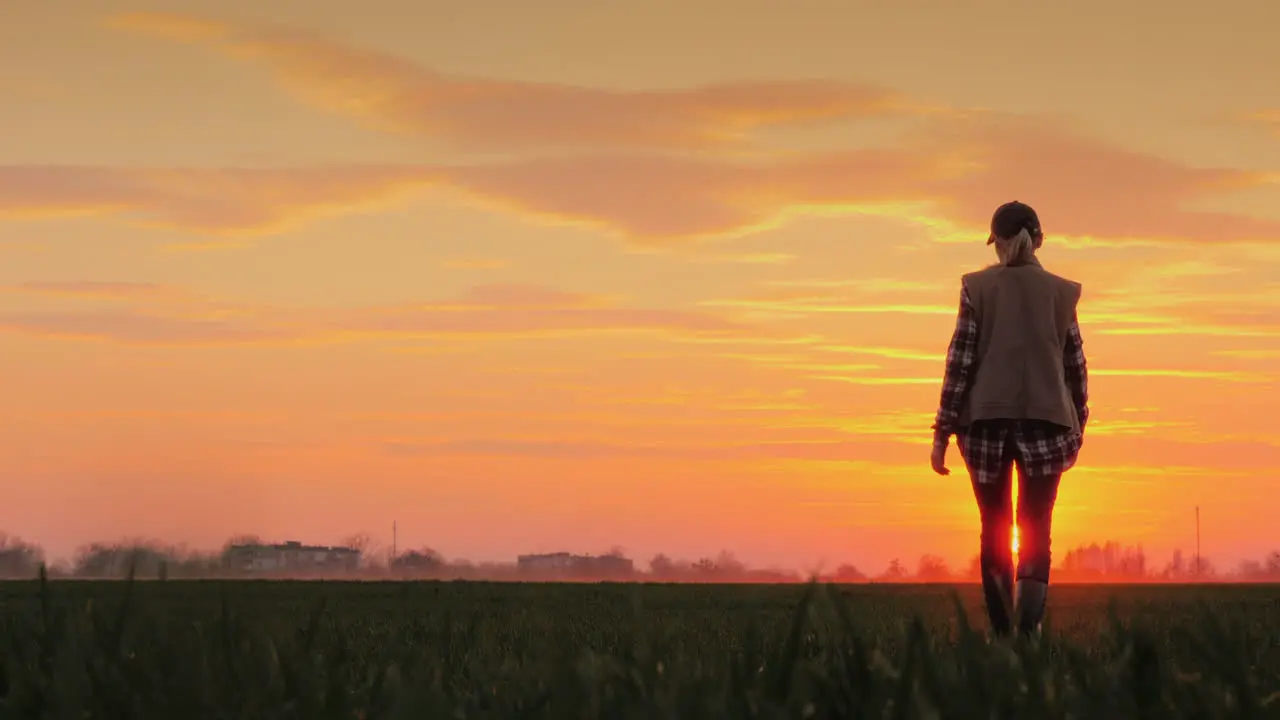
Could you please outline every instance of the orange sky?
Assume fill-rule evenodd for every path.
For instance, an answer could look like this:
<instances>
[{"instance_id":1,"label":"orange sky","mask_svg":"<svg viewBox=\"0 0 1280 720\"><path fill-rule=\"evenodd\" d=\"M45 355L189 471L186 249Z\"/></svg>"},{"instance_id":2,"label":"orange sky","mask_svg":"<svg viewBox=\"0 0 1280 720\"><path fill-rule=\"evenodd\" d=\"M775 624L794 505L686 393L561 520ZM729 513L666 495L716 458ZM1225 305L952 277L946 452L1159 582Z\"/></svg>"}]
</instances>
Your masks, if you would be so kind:
<instances>
[{"instance_id":1,"label":"orange sky","mask_svg":"<svg viewBox=\"0 0 1280 720\"><path fill-rule=\"evenodd\" d=\"M810 567L849 560L871 571L933 551L960 565L977 551L977 515L964 474L939 479L928 470L929 431L962 273L991 261L983 225L996 204L1016 198L1038 207L1047 235L1044 264L1085 284L1082 316L1095 412L1080 465L1063 480L1054 547L1104 539L1144 544L1155 561L1194 547L1194 506L1202 506L1205 553L1223 566L1276 548L1280 294L1280 6L1270 2L1165 3L1154 13L1108 3L924 2L701 0L694 2L310 0L113 3L74 1L10 7L0 28L0 354L6 393L0 412L1 527L65 556L85 541L136 535L214 547L236 532L327 543L363 530L387 542L396 519L402 548L427 544L450 556L497 560L536 550L600 551L619 544L642 561L659 550L688 558L730 548L750 563Z\"/></svg>"}]
</instances>

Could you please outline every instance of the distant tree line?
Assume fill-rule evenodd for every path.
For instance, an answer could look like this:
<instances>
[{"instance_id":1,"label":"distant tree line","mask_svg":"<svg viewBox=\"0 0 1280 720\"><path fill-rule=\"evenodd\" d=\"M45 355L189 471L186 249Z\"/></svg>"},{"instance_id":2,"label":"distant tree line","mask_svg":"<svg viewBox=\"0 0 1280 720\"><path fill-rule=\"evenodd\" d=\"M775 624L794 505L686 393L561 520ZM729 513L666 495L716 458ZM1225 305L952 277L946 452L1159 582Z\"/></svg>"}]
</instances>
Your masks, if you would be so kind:
<instances>
[{"instance_id":1,"label":"distant tree line","mask_svg":"<svg viewBox=\"0 0 1280 720\"><path fill-rule=\"evenodd\" d=\"M347 537L341 545L361 552L358 569L345 575L385 579L588 580L641 580L659 582L798 582L815 575L826 581L844 583L873 582L971 582L980 580L980 563L975 554L963 569L953 569L939 556L927 553L910 566L895 558L879 573L866 572L851 564L841 564L830 570L808 571L750 567L728 551L694 560L677 559L661 553L652 557L644 568L632 563L618 547L598 556L625 560L625 564L608 564L558 565L553 569L513 562L473 562L463 559L449 559L427 546L393 554L364 534ZM145 579L268 577L306 575L286 568L255 573L228 562L232 547L263 544L256 536L236 536L218 551L202 551L145 540L128 540L115 543L93 543L81 548L70 561L46 567L50 577L97 579L134 577ZM1079 546L1064 553L1053 571L1057 582L1170 582L1213 581L1280 582L1280 550L1258 560L1249 560L1228 571L1220 571L1209 562L1175 551L1166 566L1153 568L1141 548L1112 542ZM0 532L0 578L32 578L47 560L39 545ZM605 574L595 569L603 567L614 568Z\"/></svg>"}]
</instances>

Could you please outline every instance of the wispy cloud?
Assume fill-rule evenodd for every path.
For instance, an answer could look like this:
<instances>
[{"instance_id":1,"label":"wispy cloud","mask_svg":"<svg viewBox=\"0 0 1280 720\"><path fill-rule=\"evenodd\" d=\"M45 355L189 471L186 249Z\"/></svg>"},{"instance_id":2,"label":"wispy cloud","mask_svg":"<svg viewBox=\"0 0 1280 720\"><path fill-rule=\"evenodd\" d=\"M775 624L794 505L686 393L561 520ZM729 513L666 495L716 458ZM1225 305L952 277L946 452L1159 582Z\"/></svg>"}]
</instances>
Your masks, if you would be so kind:
<instances>
[{"instance_id":1,"label":"wispy cloud","mask_svg":"<svg viewBox=\"0 0 1280 720\"><path fill-rule=\"evenodd\" d=\"M1138 320L1134 324L1106 325L1089 330L1090 333L1118 336L1165 336L1249 338L1280 338L1280 325L1222 324L1180 320L1174 317L1163 321L1146 323Z\"/></svg>"},{"instance_id":2,"label":"wispy cloud","mask_svg":"<svg viewBox=\"0 0 1280 720\"><path fill-rule=\"evenodd\" d=\"M976 232L987 223L992 205L1016 195L1035 202L1050 234L1125 240L1142 239L1170 242L1242 242L1280 239L1280 221L1188 208L1231 187L1271 183L1270 178L1231 169L1195 168L1115 147L1044 121L979 113L970 117L938 119L928 131L898 146L748 160L667 154L587 153L478 164L438 166L348 166L262 169L258 168L117 169L97 167L0 166L0 217L89 213L118 215L137 222L215 233L276 232L329 214L358 212L427 186L447 187L487 207L522 215L537 222L588 226L638 242L651 244L739 234L777 225L796 212L889 214L939 227Z\"/></svg>"},{"instance_id":3,"label":"wispy cloud","mask_svg":"<svg viewBox=\"0 0 1280 720\"><path fill-rule=\"evenodd\" d=\"M863 347L852 345L831 344L827 345L817 345L813 348L819 351L832 353L875 356L890 359L940 363L944 361L946 356L945 350L931 351L907 348L867 346Z\"/></svg>"},{"instance_id":4,"label":"wispy cloud","mask_svg":"<svg viewBox=\"0 0 1280 720\"><path fill-rule=\"evenodd\" d=\"M1087 292L1079 313L1087 333L1113 336L1224 337L1274 337L1280 334L1280 326L1274 314L1263 310L1280 302L1280 287L1247 278L1247 267L1231 268L1214 262L1190 263L1184 261L1162 262L1154 259L1116 270L1118 277L1095 283L1097 290ZM1241 275L1239 281L1233 281L1231 275Z\"/></svg>"},{"instance_id":5,"label":"wispy cloud","mask_svg":"<svg viewBox=\"0 0 1280 720\"><path fill-rule=\"evenodd\" d=\"M95 281L74 280L70 281L33 281L4 286L0 286L0 292L87 300L142 301L172 300L184 297L188 294L171 286L156 283L125 281Z\"/></svg>"},{"instance_id":6,"label":"wispy cloud","mask_svg":"<svg viewBox=\"0 0 1280 720\"><path fill-rule=\"evenodd\" d=\"M507 260L488 258L460 258L443 261L441 264L442 268L451 269L488 270L504 269L510 267L511 263Z\"/></svg>"},{"instance_id":7,"label":"wispy cloud","mask_svg":"<svg viewBox=\"0 0 1280 720\"><path fill-rule=\"evenodd\" d=\"M936 282L910 281L887 278L866 278L862 279L830 280L814 279L767 282L765 290L752 293L744 297L712 299L699 302L704 307L740 311L746 314L769 313L795 317L830 315L877 315L954 316L957 311L958 280L949 286ZM834 352L842 343L827 342L827 348ZM948 299L946 303L929 302L944 297ZM857 349L846 347L849 352Z\"/></svg>"},{"instance_id":8,"label":"wispy cloud","mask_svg":"<svg viewBox=\"0 0 1280 720\"><path fill-rule=\"evenodd\" d=\"M1111 239L1120 242L1132 239L1213 242L1280 238L1280 223L1270 220L1187 209L1192 202L1211 197L1225 186L1266 183L1271 180L1234 170L1189 168L1151 156L1124 151L1051 125L1039 126L1034 120L981 117L962 121L939 121L930 135L896 147L750 162L673 157L601 156L531 160L513 165L470 168L453 178L455 185L534 215L595 225L634 239L653 241L732 234L777 225L796 212L887 214L963 231L983 228L993 203L1016 196L1035 200L1052 234ZM652 212L648 198L664 197L665 212ZM1131 187L1143 187L1140 203L1132 199Z\"/></svg>"},{"instance_id":9,"label":"wispy cloud","mask_svg":"<svg viewBox=\"0 0 1280 720\"><path fill-rule=\"evenodd\" d=\"M326 215L347 214L377 207L413 188L434 182L430 172L422 168L383 166L350 166L299 168L121 168L71 166L0 165L0 218L33 218L82 215L112 215L139 224L218 234L261 234L281 231Z\"/></svg>"},{"instance_id":10,"label":"wispy cloud","mask_svg":"<svg viewBox=\"0 0 1280 720\"><path fill-rule=\"evenodd\" d=\"M780 356L737 354L726 354L721 357L747 360L754 363L765 366L804 372L844 373L869 372L884 370L881 365L869 363L826 363L807 361L805 359L792 356Z\"/></svg>"},{"instance_id":11,"label":"wispy cloud","mask_svg":"<svg viewBox=\"0 0 1280 720\"><path fill-rule=\"evenodd\" d=\"M1073 468L1071 472L1075 476L1098 477L1113 482L1125 482L1125 478L1141 478L1137 483L1144 484L1152 481L1147 478L1153 478L1157 482L1163 482L1170 479L1183 480L1200 480L1204 478L1247 477L1255 473L1251 470L1224 469L1216 467L1162 464L1156 466L1136 465L1099 465L1085 464Z\"/></svg>"},{"instance_id":12,"label":"wispy cloud","mask_svg":"<svg viewBox=\"0 0 1280 720\"><path fill-rule=\"evenodd\" d=\"M819 336L789 345L776 345L763 350L747 349L716 354L720 357L744 361L760 367L780 370L814 379L857 385L917 385L940 384L945 351L942 347L932 351L913 348L854 344ZM1206 366L1192 360L1188 367L1117 366L1110 364L1091 364L1090 375L1097 378L1127 378L1135 381L1158 379L1236 383L1269 384L1280 379L1275 373ZM1099 327L1088 330L1105 334L1112 328L1099 320ZM1258 351L1243 357L1266 358L1275 355ZM1249 332L1248 326L1237 326L1234 331L1241 336ZM872 361L839 362L841 356ZM920 374L919 370L935 371L939 374ZM872 313L884 308L868 308Z\"/></svg>"},{"instance_id":13,"label":"wispy cloud","mask_svg":"<svg viewBox=\"0 0 1280 720\"><path fill-rule=\"evenodd\" d=\"M110 26L132 33L202 47L263 67L304 102L391 131L416 134L481 151L581 147L698 149L738 143L757 128L815 119L882 115L910 110L904 98L883 88L822 81L719 84L685 89L623 92L555 84L453 76L421 67L402 58L374 50L349 46L319 35L280 27L258 27L176 14L136 13L111 18Z\"/></svg>"},{"instance_id":14,"label":"wispy cloud","mask_svg":"<svg viewBox=\"0 0 1280 720\"><path fill-rule=\"evenodd\" d=\"M918 106L884 90L833 83L750 83L679 90L622 92L442 75L387 56L287 30L255 28L177 15L135 14L114 19L115 26L210 48L264 64L311 101L361 118L469 147L504 150L484 158L444 164L279 168L123 168L52 166L0 166L0 217L89 213L116 216L130 221L217 234L275 233L332 214L361 212L427 186L449 188L476 203L545 223L578 225L651 246L695 239L729 237L777 226L795 214L880 214L929 227L939 239L982 232L995 205L1016 196L1035 203L1049 235L1079 243L1273 242L1280 238L1280 220L1198 209L1239 189L1280 187L1276 175L1221 167L1199 167L1120 147L1049 118L974 111L928 112L895 140L874 148L785 154L754 146L752 153L687 152L741 139L753 128L805 119L884 114ZM780 262L780 254L760 254L753 261ZM538 152L513 156L512 147Z\"/></svg>"},{"instance_id":15,"label":"wispy cloud","mask_svg":"<svg viewBox=\"0 0 1280 720\"><path fill-rule=\"evenodd\" d=\"M860 413L853 417L807 418L786 421L788 427L802 427L831 428L846 433L865 436L882 436L888 440L917 443L930 436L930 427L934 419L933 412L893 411Z\"/></svg>"},{"instance_id":16,"label":"wispy cloud","mask_svg":"<svg viewBox=\"0 0 1280 720\"><path fill-rule=\"evenodd\" d=\"M1166 368L1108 368L1093 368L1089 375L1097 377L1167 378L1175 378L1191 380L1206 380L1249 383L1267 383L1275 381L1275 377L1264 373L1229 370L1188 369Z\"/></svg>"},{"instance_id":17,"label":"wispy cloud","mask_svg":"<svg viewBox=\"0 0 1280 720\"><path fill-rule=\"evenodd\" d=\"M941 386L941 377L903 376L872 376L816 375L809 378L812 379L829 381L855 385L880 386L909 385L934 385Z\"/></svg>"},{"instance_id":18,"label":"wispy cloud","mask_svg":"<svg viewBox=\"0 0 1280 720\"><path fill-rule=\"evenodd\" d=\"M735 160L660 154L608 153L534 158L510 163L454 167L449 173L449 185L488 205L551 223L588 226L642 243L656 244L738 234L781 224L787 214L805 207L835 209L840 212L870 211L875 203L894 201L924 189L915 181L929 175L933 160L896 152L864 150L767 160Z\"/></svg>"},{"instance_id":19,"label":"wispy cloud","mask_svg":"<svg viewBox=\"0 0 1280 720\"><path fill-rule=\"evenodd\" d=\"M956 307L940 305L899 303L900 304L858 304L839 298L808 297L785 300L747 299L731 299L702 301L702 306L810 314L830 313L845 314L899 314L922 315L954 315L957 311Z\"/></svg>"},{"instance_id":20,"label":"wispy cloud","mask_svg":"<svg viewBox=\"0 0 1280 720\"><path fill-rule=\"evenodd\" d=\"M475 438L471 439L405 439L384 441L381 446L387 453L401 455L432 455L515 456L531 458L584 459L640 457L686 460L725 461L748 460L826 460L835 461L855 457L866 445L848 441L717 443L635 443L592 441L572 442L539 438Z\"/></svg>"},{"instance_id":21,"label":"wispy cloud","mask_svg":"<svg viewBox=\"0 0 1280 720\"><path fill-rule=\"evenodd\" d=\"M602 154L536 158L514 163L458 168L449 179L454 186L506 208L551 220L593 225L632 239L654 242L732 234L773 226L796 212L879 213L974 232L986 225L992 206L1013 196L1035 201L1050 234L1123 241L1141 239L1169 242L1237 242L1280 238L1280 221L1190 209L1193 204L1238 187L1273 183L1269 176L1223 168L1198 168L1119 148L1047 120L980 113L969 116L940 118L899 145L873 150L842 151L749 161L666 155Z\"/></svg>"},{"instance_id":22,"label":"wispy cloud","mask_svg":"<svg viewBox=\"0 0 1280 720\"><path fill-rule=\"evenodd\" d=\"M773 287L828 290L833 289L849 289L872 293L904 293L933 292L941 290L951 291L957 286L928 281L887 278L809 278L773 280L765 281L765 285Z\"/></svg>"},{"instance_id":23,"label":"wispy cloud","mask_svg":"<svg viewBox=\"0 0 1280 720\"><path fill-rule=\"evenodd\" d=\"M1249 360L1263 360L1280 359L1280 347L1276 348L1229 349L1213 350L1212 354L1224 357Z\"/></svg>"},{"instance_id":24,"label":"wispy cloud","mask_svg":"<svg viewBox=\"0 0 1280 720\"><path fill-rule=\"evenodd\" d=\"M1093 436L1111 436L1115 435L1134 436L1144 436L1150 434L1156 430L1193 427L1192 423L1185 421L1146 419L1091 419L1088 425L1088 435Z\"/></svg>"},{"instance_id":25,"label":"wispy cloud","mask_svg":"<svg viewBox=\"0 0 1280 720\"><path fill-rule=\"evenodd\" d=\"M759 252L755 253L730 253L708 254L692 254L685 256L690 262L718 264L771 265L782 265L789 264L796 260L796 256L792 254L779 252Z\"/></svg>"},{"instance_id":26,"label":"wispy cloud","mask_svg":"<svg viewBox=\"0 0 1280 720\"><path fill-rule=\"evenodd\" d=\"M918 445L930 437L930 428L934 420L934 412L897 410L897 411L863 412L846 415L797 415L778 420L774 425L791 429L831 429L858 436L875 436L888 441L909 443ZM1193 424L1187 421L1152 419L1127 419L1098 418L1090 421L1089 431L1090 437L1123 435L1128 436L1146 435L1156 430L1192 428Z\"/></svg>"},{"instance_id":27,"label":"wispy cloud","mask_svg":"<svg viewBox=\"0 0 1280 720\"><path fill-rule=\"evenodd\" d=\"M1247 116L1248 120L1262 124L1268 127L1280 137L1280 109L1266 109L1258 111Z\"/></svg>"},{"instance_id":28,"label":"wispy cloud","mask_svg":"<svg viewBox=\"0 0 1280 720\"><path fill-rule=\"evenodd\" d=\"M681 335L729 336L753 334L750 328L704 313L617 305L600 296L571 293L532 286L500 285L478 287L458 298L445 301L367 308L294 310L206 300L202 303L132 305L112 310L0 313L0 331L51 337L89 339L141 345L193 345L325 343L350 342L372 338L503 336L621 332L654 332Z\"/></svg>"}]
</instances>

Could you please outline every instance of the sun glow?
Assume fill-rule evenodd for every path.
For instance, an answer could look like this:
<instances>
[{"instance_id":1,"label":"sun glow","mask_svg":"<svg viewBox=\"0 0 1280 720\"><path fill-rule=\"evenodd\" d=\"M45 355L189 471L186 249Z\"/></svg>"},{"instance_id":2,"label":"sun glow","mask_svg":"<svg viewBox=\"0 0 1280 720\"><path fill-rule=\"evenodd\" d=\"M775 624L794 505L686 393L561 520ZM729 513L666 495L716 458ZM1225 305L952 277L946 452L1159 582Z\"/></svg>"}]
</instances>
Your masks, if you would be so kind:
<instances>
[{"instance_id":1,"label":"sun glow","mask_svg":"<svg viewBox=\"0 0 1280 720\"><path fill-rule=\"evenodd\" d=\"M1013 556L1016 558L1019 551L1019 527L1015 524L1012 529L1011 540L1011 548Z\"/></svg>"}]
</instances>

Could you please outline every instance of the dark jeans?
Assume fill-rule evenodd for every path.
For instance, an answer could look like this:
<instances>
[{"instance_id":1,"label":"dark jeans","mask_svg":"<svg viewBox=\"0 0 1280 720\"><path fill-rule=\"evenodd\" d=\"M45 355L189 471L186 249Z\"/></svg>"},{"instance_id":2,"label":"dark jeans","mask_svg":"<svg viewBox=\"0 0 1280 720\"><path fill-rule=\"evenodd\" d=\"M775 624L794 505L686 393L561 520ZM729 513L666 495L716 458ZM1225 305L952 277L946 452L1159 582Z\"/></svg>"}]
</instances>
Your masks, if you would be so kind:
<instances>
[{"instance_id":1,"label":"dark jeans","mask_svg":"<svg viewBox=\"0 0 1280 720\"><path fill-rule=\"evenodd\" d=\"M1009 630L1015 570L1011 546L1012 526L1015 514L1012 499L1013 472L1016 466L1019 486L1016 515L1019 532L1019 548L1015 577L1049 583L1051 557L1050 548L1052 516L1062 474L1027 477L1023 460L1011 433L1007 435L999 483L973 483L982 523L980 560L985 600L993 628L999 631Z\"/></svg>"}]
</instances>

